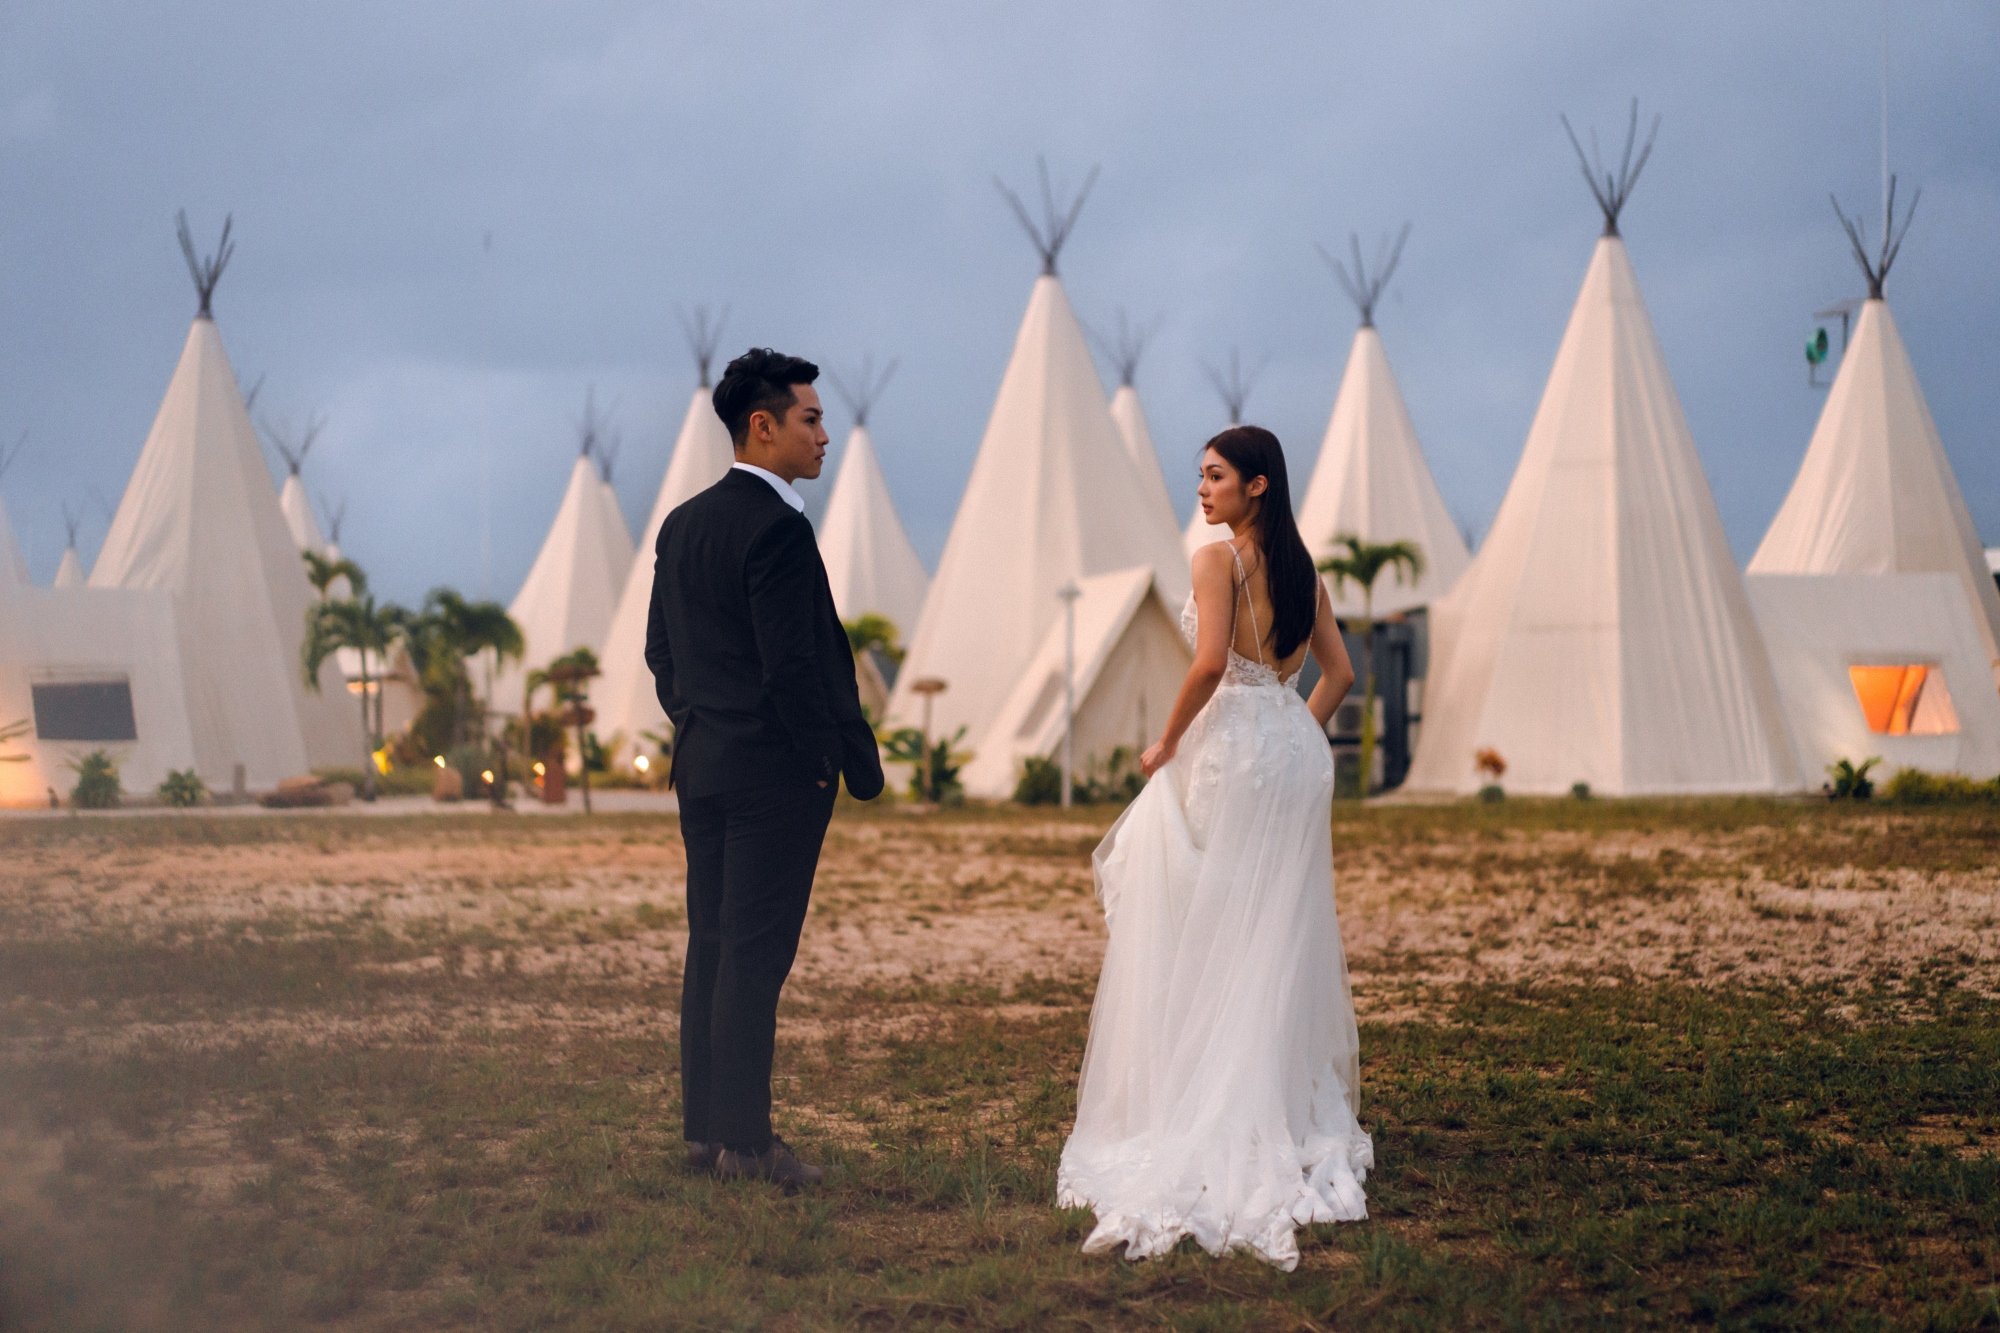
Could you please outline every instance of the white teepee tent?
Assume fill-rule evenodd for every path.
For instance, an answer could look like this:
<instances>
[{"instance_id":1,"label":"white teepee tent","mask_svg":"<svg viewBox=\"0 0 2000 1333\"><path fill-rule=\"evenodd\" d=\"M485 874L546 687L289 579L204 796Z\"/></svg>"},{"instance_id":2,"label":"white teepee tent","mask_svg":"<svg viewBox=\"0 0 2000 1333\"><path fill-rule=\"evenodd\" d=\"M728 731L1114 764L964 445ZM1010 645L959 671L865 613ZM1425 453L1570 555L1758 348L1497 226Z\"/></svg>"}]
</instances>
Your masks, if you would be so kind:
<instances>
[{"instance_id":1,"label":"white teepee tent","mask_svg":"<svg viewBox=\"0 0 2000 1333\"><path fill-rule=\"evenodd\" d=\"M196 771L214 789L229 790L239 764L250 787L265 787L318 766L354 766L362 759L360 732L334 663L323 666L317 693L304 685L299 664L311 589L287 528L237 382L209 309L213 288L231 252L227 224L216 257L198 261L183 217L181 239L202 303L92 573L92 588L162 589L173 594Z\"/></svg>"},{"instance_id":2,"label":"white teepee tent","mask_svg":"<svg viewBox=\"0 0 2000 1333\"><path fill-rule=\"evenodd\" d=\"M613 481L614 468L619 451L619 441L613 436L600 443L596 451L602 489L601 502L605 511L605 528L619 553L618 588L622 591L623 582L635 552L634 541Z\"/></svg>"},{"instance_id":3,"label":"white teepee tent","mask_svg":"<svg viewBox=\"0 0 2000 1333\"><path fill-rule=\"evenodd\" d=\"M898 516L876 456L866 419L895 368L892 361L878 378L867 364L852 392L836 377L829 377L852 413L853 424L831 489L819 533L819 544L836 607L844 621L871 613L886 617L903 636L914 631L928 585L928 576Z\"/></svg>"},{"instance_id":4,"label":"white teepee tent","mask_svg":"<svg viewBox=\"0 0 2000 1333\"><path fill-rule=\"evenodd\" d=\"M1212 366L1204 367L1228 414L1228 423L1231 427L1243 424L1243 414L1255 377L1255 371L1246 376L1241 365L1240 352L1232 348L1227 374ZM1197 549L1212 542L1229 540L1233 534L1227 525L1209 523L1203 515L1198 494L1189 520L1182 534L1184 554L1190 559Z\"/></svg>"},{"instance_id":5,"label":"white teepee tent","mask_svg":"<svg viewBox=\"0 0 2000 1333\"><path fill-rule=\"evenodd\" d=\"M18 543L4 500L0 497L0 587L29 585L31 581L27 565ZM0 478L4 478L5 473L26 443L25 433L12 447L0 446Z\"/></svg>"},{"instance_id":6,"label":"white teepee tent","mask_svg":"<svg viewBox=\"0 0 2000 1333\"><path fill-rule=\"evenodd\" d=\"M1044 267L1032 290L985 432L890 704L891 721L915 726L922 710L911 683L935 677L948 685L935 699L934 730L947 737L963 725L974 748L1061 611L1056 592L1071 580L1137 566L1151 567L1170 597L1185 596L1188 575L1172 529L1129 501L1142 487L1111 415L1083 334L1055 271L1055 260L1083 198L1062 215L1049 202L1045 224L1037 227L1010 195L1043 255Z\"/></svg>"},{"instance_id":7,"label":"white teepee tent","mask_svg":"<svg viewBox=\"0 0 2000 1333\"><path fill-rule=\"evenodd\" d=\"M302 468L323 427L324 422L316 418L307 423L302 435L295 436L266 422L266 434L286 465L287 473L279 493L279 503L294 545L299 551L327 555L328 541L313 513L311 503L301 478Z\"/></svg>"},{"instance_id":8,"label":"white teepee tent","mask_svg":"<svg viewBox=\"0 0 2000 1333\"><path fill-rule=\"evenodd\" d=\"M1134 503L1158 515L1169 529L1179 530L1170 491L1135 383L1136 371L1150 337L1150 330L1132 325L1121 309L1117 341L1100 338L1100 344L1112 358L1120 379L1110 402L1110 412L1136 468L1141 486Z\"/></svg>"},{"instance_id":9,"label":"white teepee tent","mask_svg":"<svg viewBox=\"0 0 2000 1333\"><path fill-rule=\"evenodd\" d=\"M64 503L63 516L66 532L66 545L53 581L52 586L59 589L85 586L87 582L87 575L82 565L77 544L81 515Z\"/></svg>"},{"instance_id":10,"label":"white teepee tent","mask_svg":"<svg viewBox=\"0 0 2000 1333\"><path fill-rule=\"evenodd\" d=\"M720 322L710 325L704 311L698 311L689 332L698 370L698 385L692 395L659 490L622 585L600 659L602 674L591 686L589 695L596 717L592 730L608 743L616 733L626 738L620 757L627 764L638 754L643 733L664 734L667 724L644 653L649 608L655 572L655 542L669 511L722 478L734 461L733 445L711 401L710 367L720 335Z\"/></svg>"},{"instance_id":11,"label":"white teepee tent","mask_svg":"<svg viewBox=\"0 0 2000 1333\"><path fill-rule=\"evenodd\" d=\"M1420 549L1425 571L1413 581L1385 578L1374 588L1373 609L1378 616L1427 605L1450 590L1470 562L1470 554L1448 511L1425 457L1373 320L1374 309L1398 262L1409 228L1377 258L1372 274L1363 262L1357 237L1351 239L1354 272L1327 256L1361 316L1315 468L1298 507L1298 528L1315 558L1328 554L1336 537L1347 533L1374 543L1409 541ZM1360 590L1350 582L1332 593L1337 614L1354 616L1363 610Z\"/></svg>"},{"instance_id":12,"label":"white teepee tent","mask_svg":"<svg viewBox=\"0 0 2000 1333\"><path fill-rule=\"evenodd\" d=\"M1991 669L2000 681L2000 601L1974 524L1882 289L1915 205L1899 230L1884 236L1878 255L1869 256L1856 229L1842 216L1870 289L1793 486L1748 566L1752 574L1910 573L1935 571L1956 577L1974 611Z\"/></svg>"},{"instance_id":13,"label":"white teepee tent","mask_svg":"<svg viewBox=\"0 0 2000 1333\"><path fill-rule=\"evenodd\" d=\"M1636 107L1623 168L1602 181L1585 169L1606 219L1517 469L1486 541L1455 589L1432 608L1433 651L1422 734L1407 783L1412 790L1473 791L1480 783L1474 754L1492 748L1505 762L1509 790L1560 794L1579 781L1610 795L1793 790L1803 786L1768 659L1616 221L1647 154L1634 158Z\"/></svg>"},{"instance_id":14,"label":"white teepee tent","mask_svg":"<svg viewBox=\"0 0 2000 1333\"><path fill-rule=\"evenodd\" d=\"M526 647L522 659L506 662L493 679L491 706L505 713L520 705L527 670L546 667L551 661L582 647L601 654L616 604L632 560L631 542L621 519L608 505L604 480L592 454L601 433L592 409L587 408L580 447L548 534L508 611L522 632Z\"/></svg>"}]
</instances>

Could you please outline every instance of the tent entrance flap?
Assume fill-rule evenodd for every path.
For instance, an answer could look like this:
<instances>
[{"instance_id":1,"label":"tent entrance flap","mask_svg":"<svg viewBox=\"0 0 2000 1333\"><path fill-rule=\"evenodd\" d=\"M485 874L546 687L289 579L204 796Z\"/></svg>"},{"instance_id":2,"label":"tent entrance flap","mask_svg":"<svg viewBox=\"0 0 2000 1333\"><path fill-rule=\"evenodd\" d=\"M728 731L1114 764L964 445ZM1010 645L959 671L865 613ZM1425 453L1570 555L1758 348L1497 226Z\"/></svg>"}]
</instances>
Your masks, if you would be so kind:
<instances>
[{"instance_id":1,"label":"tent entrance flap","mask_svg":"<svg viewBox=\"0 0 2000 1333\"><path fill-rule=\"evenodd\" d=\"M1870 731L1881 735L1948 735L1959 731L1959 721L1943 674L1936 663L1909 663L1882 665L1853 665L1848 672L1857 700Z\"/></svg>"}]
</instances>

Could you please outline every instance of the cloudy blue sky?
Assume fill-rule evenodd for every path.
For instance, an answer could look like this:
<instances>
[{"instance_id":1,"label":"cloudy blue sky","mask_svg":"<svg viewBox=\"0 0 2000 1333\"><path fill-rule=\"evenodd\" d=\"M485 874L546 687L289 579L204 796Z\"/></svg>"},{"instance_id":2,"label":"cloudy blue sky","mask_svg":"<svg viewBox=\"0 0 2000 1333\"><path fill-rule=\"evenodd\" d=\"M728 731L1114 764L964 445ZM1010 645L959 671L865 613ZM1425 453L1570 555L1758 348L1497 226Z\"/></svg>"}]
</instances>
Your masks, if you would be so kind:
<instances>
[{"instance_id":1,"label":"cloudy blue sky","mask_svg":"<svg viewBox=\"0 0 2000 1333\"><path fill-rule=\"evenodd\" d=\"M1221 416L1200 366L1237 348L1264 368L1249 408L1311 466L1354 321L1311 247L1412 222L1416 230L1378 321L1448 503L1483 531L1511 473L1599 224L1556 116L1614 133L1633 94L1665 121L1624 228L1734 547L1746 559L1789 484L1818 409L1800 352L1814 311L1859 289L1826 193L1875 210L1885 29L1881 0L1643 5L1567 0L1493 4L851 3L175 3L10 0L0 22L0 432L31 444L0 486L38 579L50 577L64 544L59 506L120 494L194 312L172 225L182 206L206 239L232 211L241 245L216 304L239 376L265 380L260 415L329 422L307 478L348 505L345 544L390 596L414 600L435 583L510 597L554 509L586 389L594 385L626 442L619 483L628 517L643 519L694 377L676 316L696 304L729 305L728 346L771 342L841 368L868 352L903 363L872 424L893 491L924 557L940 551L1037 265L991 181L1028 182L1043 152L1060 180L1103 166L1063 268L1083 317L1109 323L1120 306L1163 323L1138 381L1183 511L1191 502L1192 452ZM1987 0L1906 3L1886 35L1891 159L1924 202L1889 292L1977 523L2000 540L2000 7ZM92 512L81 543L93 555L105 520Z\"/></svg>"}]
</instances>

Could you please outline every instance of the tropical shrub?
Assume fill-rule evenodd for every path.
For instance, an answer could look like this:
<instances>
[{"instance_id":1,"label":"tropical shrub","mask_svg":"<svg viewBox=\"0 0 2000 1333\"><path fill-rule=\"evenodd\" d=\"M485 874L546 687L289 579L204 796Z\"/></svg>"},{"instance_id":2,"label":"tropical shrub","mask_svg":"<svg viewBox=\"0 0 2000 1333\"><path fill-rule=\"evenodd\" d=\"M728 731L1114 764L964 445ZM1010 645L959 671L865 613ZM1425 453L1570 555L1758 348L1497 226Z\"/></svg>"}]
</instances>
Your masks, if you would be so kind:
<instances>
[{"instance_id":1,"label":"tropical shrub","mask_svg":"<svg viewBox=\"0 0 2000 1333\"><path fill-rule=\"evenodd\" d=\"M1853 761L1843 758L1828 766L1829 782L1823 785L1823 790L1830 799L1844 799L1865 800L1873 796L1874 784L1868 776L1869 770L1881 761L1879 757L1868 757L1857 766Z\"/></svg>"},{"instance_id":2,"label":"tropical shrub","mask_svg":"<svg viewBox=\"0 0 2000 1333\"><path fill-rule=\"evenodd\" d=\"M958 805L964 802L964 789L959 777L961 766L971 756L954 748L964 739L966 728L962 726L949 737L936 739L932 745L929 765L923 763L923 734L918 728L902 728L890 734L883 742L884 757L890 760L913 764L909 791L912 799L944 805ZM929 777L928 791L925 780L927 773Z\"/></svg>"},{"instance_id":3,"label":"tropical shrub","mask_svg":"<svg viewBox=\"0 0 2000 1333\"><path fill-rule=\"evenodd\" d=\"M191 808L202 804L208 794L204 783L193 769L178 771L170 771L157 788L157 795L165 805L176 808Z\"/></svg>"},{"instance_id":4,"label":"tropical shrub","mask_svg":"<svg viewBox=\"0 0 2000 1333\"><path fill-rule=\"evenodd\" d=\"M1503 787L1497 783L1488 783L1481 787L1477 794L1477 799L1483 803L1492 804L1502 802L1506 796Z\"/></svg>"},{"instance_id":5,"label":"tropical shrub","mask_svg":"<svg viewBox=\"0 0 2000 1333\"><path fill-rule=\"evenodd\" d=\"M2000 804L2000 777L1983 781L1956 774L1936 774L1909 768L1898 771L1883 784L1881 795L1885 801L1907 805Z\"/></svg>"},{"instance_id":6,"label":"tropical shrub","mask_svg":"<svg viewBox=\"0 0 2000 1333\"><path fill-rule=\"evenodd\" d=\"M96 750L70 765L79 777L70 795L71 806L80 809L114 809L121 804L122 790L116 765L106 751Z\"/></svg>"},{"instance_id":7,"label":"tropical shrub","mask_svg":"<svg viewBox=\"0 0 2000 1333\"><path fill-rule=\"evenodd\" d=\"M1593 792L1588 782L1578 781L1571 786L1570 793L1571 797L1578 800L1588 800L1593 798Z\"/></svg>"}]
</instances>

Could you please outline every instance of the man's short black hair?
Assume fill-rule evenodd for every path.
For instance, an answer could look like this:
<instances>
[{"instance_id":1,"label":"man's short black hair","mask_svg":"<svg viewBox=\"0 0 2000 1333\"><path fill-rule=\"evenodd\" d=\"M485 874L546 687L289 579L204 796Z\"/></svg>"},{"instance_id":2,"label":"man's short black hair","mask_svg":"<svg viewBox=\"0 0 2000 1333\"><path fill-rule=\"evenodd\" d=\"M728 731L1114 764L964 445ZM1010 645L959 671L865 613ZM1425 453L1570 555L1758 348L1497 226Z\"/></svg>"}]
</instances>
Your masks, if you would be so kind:
<instances>
[{"instance_id":1,"label":"man's short black hair","mask_svg":"<svg viewBox=\"0 0 2000 1333\"><path fill-rule=\"evenodd\" d=\"M786 355L769 348L752 348L729 363L712 394L713 407L730 435L734 447L739 450L746 444L750 418L757 411L767 411L780 420L797 402L795 386L814 384L820 372L816 365L801 358Z\"/></svg>"}]
</instances>

